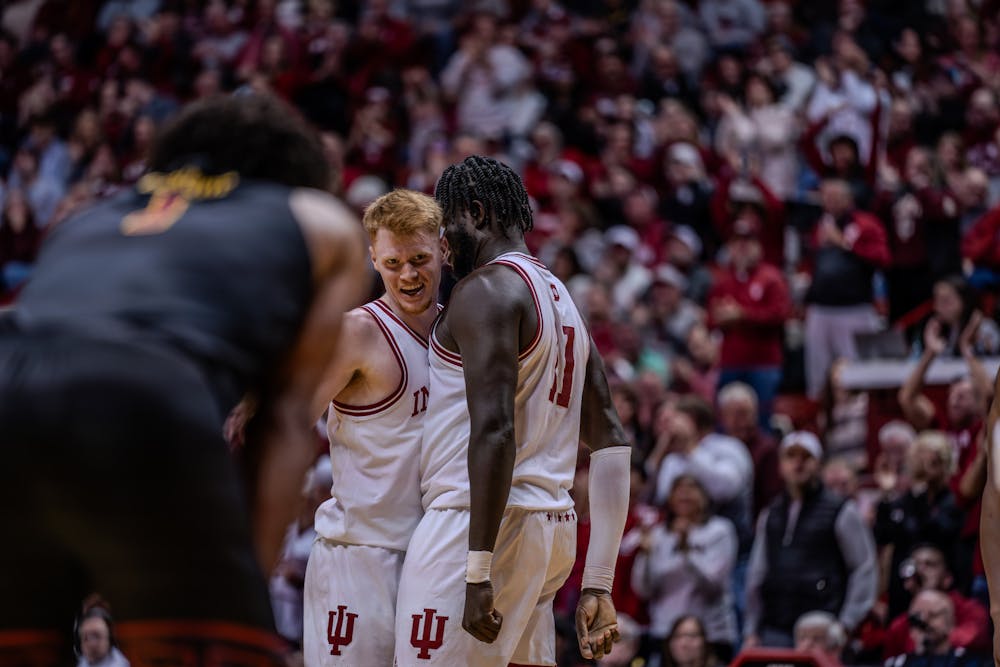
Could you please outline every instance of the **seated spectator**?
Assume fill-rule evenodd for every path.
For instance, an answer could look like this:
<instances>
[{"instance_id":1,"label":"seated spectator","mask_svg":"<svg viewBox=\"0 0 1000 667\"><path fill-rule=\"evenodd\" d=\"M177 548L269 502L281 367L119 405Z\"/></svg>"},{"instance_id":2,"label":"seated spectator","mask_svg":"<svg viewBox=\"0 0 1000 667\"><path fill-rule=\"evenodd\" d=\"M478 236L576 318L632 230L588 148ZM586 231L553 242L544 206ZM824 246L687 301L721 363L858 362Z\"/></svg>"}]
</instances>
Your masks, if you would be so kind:
<instances>
[{"instance_id":1,"label":"seated spectator","mask_svg":"<svg viewBox=\"0 0 1000 667\"><path fill-rule=\"evenodd\" d=\"M106 605L98 596L92 596L83 603L83 612L77 620L75 628L75 648L79 657L76 667L129 667L130 663L117 647L114 622Z\"/></svg>"},{"instance_id":2,"label":"seated spectator","mask_svg":"<svg viewBox=\"0 0 1000 667\"><path fill-rule=\"evenodd\" d=\"M916 545L926 543L932 544L942 551L949 559L953 557L964 518L947 483L955 467L953 445L946 435L939 431L923 431L916 439L910 453L908 465L912 487L900 497L893 500L885 497L878 506L874 528L875 539L881 550L891 549L891 572L898 572L901 564ZM889 588L889 615L894 617L906 609L910 594L904 589L902 579L892 578Z\"/></svg>"},{"instance_id":3,"label":"seated spectator","mask_svg":"<svg viewBox=\"0 0 1000 667\"><path fill-rule=\"evenodd\" d=\"M741 554L748 553L751 529L750 515L752 504L753 462L743 443L731 437L713 432L716 417L709 403L697 397L689 395L680 398L667 416L666 431L661 436L654 449L666 451L655 477L655 499L658 504L666 502L677 477L687 474L694 476L702 485L720 515L731 520L740 538ZM655 461L658 453L654 451L651 457Z\"/></svg>"},{"instance_id":4,"label":"seated spectator","mask_svg":"<svg viewBox=\"0 0 1000 667\"><path fill-rule=\"evenodd\" d=\"M915 548L909 557L901 564L898 575L903 581L904 588L913 596L923 591L937 591L945 594L950 598L954 612L954 625L949 635L950 642L953 647L966 649L970 652L990 653L991 643L989 616L985 607L978 602L963 595L953 588L953 578L941 549L931 545L922 545ZM883 653L885 658L916 651L913 639L913 623L910 615L902 614L891 621L886 633Z\"/></svg>"},{"instance_id":5,"label":"seated spectator","mask_svg":"<svg viewBox=\"0 0 1000 667\"><path fill-rule=\"evenodd\" d=\"M821 437L826 446L826 456L847 459L857 470L867 467L867 444L869 397L867 392L849 389L844 386L841 378L846 359L840 358L835 361L830 368L826 384L822 390L820 410L817 418Z\"/></svg>"},{"instance_id":6,"label":"seated spectator","mask_svg":"<svg viewBox=\"0 0 1000 667\"><path fill-rule=\"evenodd\" d=\"M896 656L886 661L887 667L977 667L992 664L992 659L978 657L952 645L950 638L955 622L955 612L951 601L947 595L938 591L923 591L917 595L909 609L912 624L911 637L915 647L914 651Z\"/></svg>"},{"instance_id":7,"label":"seated spectator","mask_svg":"<svg viewBox=\"0 0 1000 667\"><path fill-rule=\"evenodd\" d=\"M17 289L28 277L36 257L42 236L41 231L36 224L34 216L23 194L18 190L10 190L6 194L3 204L3 211L0 217L0 292L9 292Z\"/></svg>"},{"instance_id":8,"label":"seated spectator","mask_svg":"<svg viewBox=\"0 0 1000 667\"><path fill-rule=\"evenodd\" d=\"M871 534L853 502L835 495L825 488L819 477L819 462L822 457L822 448L816 435L798 430L782 439L780 466L786 489L759 517L747 577L747 602L744 629L745 646L792 647L794 624L806 612L820 610L835 614L845 630L851 631L863 620L875 601L877 582L877 563Z\"/></svg>"},{"instance_id":9,"label":"seated spectator","mask_svg":"<svg viewBox=\"0 0 1000 667\"><path fill-rule=\"evenodd\" d=\"M633 588L644 598L649 599L650 635L657 642L663 641L680 616L685 613L693 614L704 620L705 634L718 656L724 660L731 657L737 631L731 588L731 575L736 562L738 543L735 529L728 519L711 515L710 501L704 488L693 475L681 475L675 479L666 502L666 519L664 523L644 528L632 573Z\"/></svg>"},{"instance_id":10,"label":"seated spectator","mask_svg":"<svg viewBox=\"0 0 1000 667\"><path fill-rule=\"evenodd\" d=\"M817 652L827 657L827 664L832 667L841 665L840 656L847 642L846 634L834 615L824 611L813 611L802 615L796 622L794 628L794 647L796 651Z\"/></svg>"},{"instance_id":11,"label":"seated spectator","mask_svg":"<svg viewBox=\"0 0 1000 667\"><path fill-rule=\"evenodd\" d=\"M715 654L706 638L705 626L696 615L685 615L678 619L674 624L663 646L663 667L716 667L720 664L720 660Z\"/></svg>"},{"instance_id":12,"label":"seated spectator","mask_svg":"<svg viewBox=\"0 0 1000 667\"><path fill-rule=\"evenodd\" d=\"M723 433L741 441L750 452L754 465L753 517L756 519L762 509L768 505L784 488L778 465L778 444L774 437L759 425L757 396L752 387L742 382L732 382L723 386L719 392L717 400L720 424Z\"/></svg>"},{"instance_id":13,"label":"seated spectator","mask_svg":"<svg viewBox=\"0 0 1000 667\"><path fill-rule=\"evenodd\" d=\"M908 490L910 482L907 464L910 450L916 438L916 432L910 424L901 420L892 420L881 427L878 433L879 452L873 465L873 477L877 487L886 498L894 499L899 497Z\"/></svg>"}]
</instances>

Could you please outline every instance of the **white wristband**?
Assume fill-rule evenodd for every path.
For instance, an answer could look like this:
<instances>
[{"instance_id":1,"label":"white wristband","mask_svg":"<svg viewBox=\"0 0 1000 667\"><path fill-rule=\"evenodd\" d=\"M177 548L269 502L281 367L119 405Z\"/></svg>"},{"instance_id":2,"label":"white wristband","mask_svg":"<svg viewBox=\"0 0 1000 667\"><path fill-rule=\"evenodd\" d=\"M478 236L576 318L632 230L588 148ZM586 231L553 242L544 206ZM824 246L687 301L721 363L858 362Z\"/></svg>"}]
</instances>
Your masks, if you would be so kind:
<instances>
[{"instance_id":1,"label":"white wristband","mask_svg":"<svg viewBox=\"0 0 1000 667\"><path fill-rule=\"evenodd\" d=\"M493 553L489 551L469 551L467 561L466 583L481 583L490 581L491 575L491 568Z\"/></svg>"},{"instance_id":2,"label":"white wristband","mask_svg":"<svg viewBox=\"0 0 1000 667\"><path fill-rule=\"evenodd\" d=\"M605 591L610 593L612 589L614 578L614 568L610 568L594 565L586 565L583 571L581 589L595 589Z\"/></svg>"}]
</instances>

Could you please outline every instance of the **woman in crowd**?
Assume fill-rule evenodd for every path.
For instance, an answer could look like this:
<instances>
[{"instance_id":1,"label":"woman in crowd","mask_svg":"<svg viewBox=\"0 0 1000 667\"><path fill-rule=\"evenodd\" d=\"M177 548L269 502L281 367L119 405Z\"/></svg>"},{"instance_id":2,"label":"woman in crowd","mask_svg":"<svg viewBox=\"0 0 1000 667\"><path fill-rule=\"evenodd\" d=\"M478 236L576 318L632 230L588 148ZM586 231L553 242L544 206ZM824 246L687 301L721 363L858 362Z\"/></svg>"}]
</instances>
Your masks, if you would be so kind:
<instances>
[{"instance_id":1,"label":"woman in crowd","mask_svg":"<svg viewBox=\"0 0 1000 667\"><path fill-rule=\"evenodd\" d=\"M666 639L682 614L691 613L705 620L704 639L710 642L716 655L725 660L731 657L736 635L736 621L732 602L731 575L737 556L737 534L730 520L712 515L707 493L698 480L691 475L681 475L675 480L667 500L665 522L652 527L644 533L632 572L633 589L641 596L649 600L650 634L655 641Z\"/></svg>"}]
</instances>

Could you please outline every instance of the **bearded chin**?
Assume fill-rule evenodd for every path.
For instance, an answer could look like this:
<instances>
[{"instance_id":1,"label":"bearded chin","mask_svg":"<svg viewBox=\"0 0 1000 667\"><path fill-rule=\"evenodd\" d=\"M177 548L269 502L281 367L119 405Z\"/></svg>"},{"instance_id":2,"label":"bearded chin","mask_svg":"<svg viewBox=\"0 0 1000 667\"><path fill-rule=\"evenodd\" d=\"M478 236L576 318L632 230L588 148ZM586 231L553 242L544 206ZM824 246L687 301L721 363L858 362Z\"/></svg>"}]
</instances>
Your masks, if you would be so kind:
<instances>
[{"instance_id":1,"label":"bearded chin","mask_svg":"<svg viewBox=\"0 0 1000 667\"><path fill-rule=\"evenodd\" d=\"M463 238L451 239L452 251L450 257L452 274L459 280L470 274L476 267L474 266L475 246L471 239Z\"/></svg>"}]
</instances>

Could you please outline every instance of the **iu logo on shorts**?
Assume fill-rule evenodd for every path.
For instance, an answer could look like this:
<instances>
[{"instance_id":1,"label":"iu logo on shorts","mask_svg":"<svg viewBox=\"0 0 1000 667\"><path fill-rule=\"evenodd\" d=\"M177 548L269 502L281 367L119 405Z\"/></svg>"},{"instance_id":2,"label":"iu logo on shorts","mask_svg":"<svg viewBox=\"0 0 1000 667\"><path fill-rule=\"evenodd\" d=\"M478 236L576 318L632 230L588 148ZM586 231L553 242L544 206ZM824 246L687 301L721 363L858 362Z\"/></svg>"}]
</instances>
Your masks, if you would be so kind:
<instances>
[{"instance_id":1,"label":"iu logo on shorts","mask_svg":"<svg viewBox=\"0 0 1000 667\"><path fill-rule=\"evenodd\" d=\"M423 614L412 614L411 645L418 650L417 659L430 660L430 651L438 649L442 646L445 624L449 617L435 616L438 610L425 608ZM423 618L423 631L420 630L422 616Z\"/></svg>"},{"instance_id":2,"label":"iu logo on shorts","mask_svg":"<svg viewBox=\"0 0 1000 667\"><path fill-rule=\"evenodd\" d=\"M329 611L328 624L328 642L331 646L330 655L341 656L341 648L350 645L353 639L354 622L357 617L357 613L348 613L346 605L338 605L337 611ZM334 620L336 617L336 627L334 627Z\"/></svg>"}]
</instances>

